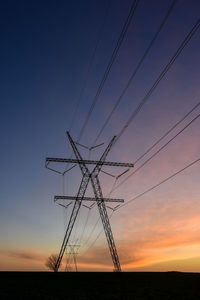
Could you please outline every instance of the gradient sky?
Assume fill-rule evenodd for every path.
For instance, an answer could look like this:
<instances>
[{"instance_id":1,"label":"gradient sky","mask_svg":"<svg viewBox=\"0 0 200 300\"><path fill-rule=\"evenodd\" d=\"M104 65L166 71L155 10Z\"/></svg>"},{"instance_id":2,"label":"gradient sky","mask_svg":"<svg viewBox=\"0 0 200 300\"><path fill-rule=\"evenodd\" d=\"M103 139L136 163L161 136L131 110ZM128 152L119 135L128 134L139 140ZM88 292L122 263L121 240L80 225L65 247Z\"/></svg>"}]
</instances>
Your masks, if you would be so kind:
<instances>
[{"instance_id":1,"label":"gradient sky","mask_svg":"<svg viewBox=\"0 0 200 300\"><path fill-rule=\"evenodd\" d=\"M63 194L62 176L45 169L45 157L70 157L71 151L65 132L70 128L77 105L80 93L84 89L71 132L73 139L77 138L130 8L132 1L127 0L43 1L11 1L0 2L1 41L0 54L1 70L0 74L1 124L1 167L0 180L1 184L0 217L0 270L45 270L44 262L50 254L59 252L70 210L66 211L53 203L53 195ZM175 270L200 272L200 186L199 179L200 165L196 164L171 180L134 202L117 211L110 219L123 271L157 271ZM198 30L138 115L125 132L108 156L108 160L126 162L134 162L137 158L200 100L200 30ZM135 108L146 93L187 34L200 16L200 0L178 0L169 18L119 106L99 140L106 144L92 152L91 158L97 159L111 138L120 131ZM124 41L81 140L83 144L91 146L97 134L173 1L141 0L139 4ZM149 163L118 189L112 193L112 197L123 198L127 201L200 157L200 147L199 136L200 120L198 119ZM99 221L87 244L79 250L78 265L80 270L104 270L111 271L113 267L104 233L94 242L103 226ZM66 194L75 195L81 178L78 166L65 176L64 188ZM70 241L74 243L81 234L88 211L83 206ZM98 218L96 206L91 212L82 242L86 242ZM100 174L104 195L108 194L114 182L112 177ZM199 108L170 135L171 137L200 112ZM99 43L88 77L87 70L98 38ZM104 170L116 175L126 169L104 168ZM87 159L89 153L80 147L81 154ZM104 30L98 35L106 14ZM92 196L90 187L86 195Z\"/></svg>"}]
</instances>

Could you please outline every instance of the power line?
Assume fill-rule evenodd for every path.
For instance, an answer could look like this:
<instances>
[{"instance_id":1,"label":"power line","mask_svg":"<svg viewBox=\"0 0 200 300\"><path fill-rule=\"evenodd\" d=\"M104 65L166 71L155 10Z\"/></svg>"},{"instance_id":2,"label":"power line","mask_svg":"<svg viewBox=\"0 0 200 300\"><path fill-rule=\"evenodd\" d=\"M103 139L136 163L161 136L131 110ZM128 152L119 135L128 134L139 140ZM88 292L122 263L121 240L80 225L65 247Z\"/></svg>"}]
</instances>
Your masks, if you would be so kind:
<instances>
[{"instance_id":1,"label":"power line","mask_svg":"<svg viewBox=\"0 0 200 300\"><path fill-rule=\"evenodd\" d=\"M72 239L71 237L72 243L76 244L78 240L78 238L76 238L77 234L77 229L79 224L80 218L81 210L79 210L76 221L74 225L75 229L74 227L73 235Z\"/></svg>"},{"instance_id":2,"label":"power line","mask_svg":"<svg viewBox=\"0 0 200 300\"><path fill-rule=\"evenodd\" d=\"M126 177L123 181L113 188L112 192L120 186L131 177L143 167L161 151L170 143L186 129L194 122L200 117L200 113L194 118L186 125L174 136L168 141L152 155L141 165L139 167Z\"/></svg>"},{"instance_id":3,"label":"power line","mask_svg":"<svg viewBox=\"0 0 200 300\"><path fill-rule=\"evenodd\" d=\"M94 108L106 81L112 66L117 56L119 50L121 46L128 29L136 9L138 4L140 0L134 0L131 7L128 15L126 20L124 24L121 32L115 47L113 51L110 59L105 71L102 79L99 86L95 96L91 105L88 113L81 129L77 140L78 141L80 140L86 127L92 112Z\"/></svg>"},{"instance_id":4,"label":"power line","mask_svg":"<svg viewBox=\"0 0 200 300\"><path fill-rule=\"evenodd\" d=\"M121 208L136 200L140 198L144 195L158 187L164 183L168 181L177 175L189 168L198 162L200 162L200 158L198 158L198 159L194 161L178 171L174 173L157 184L153 186L145 191L139 194L133 198L129 200L125 203L119 206L115 211L116 211ZM101 230L97 236L94 242L90 245L86 251L88 251L95 243L100 236L103 230ZM113 213L114 212L112 212L109 218L111 218Z\"/></svg>"},{"instance_id":5,"label":"power line","mask_svg":"<svg viewBox=\"0 0 200 300\"><path fill-rule=\"evenodd\" d=\"M159 76L158 78L152 87L143 99L144 101L141 107L139 105L136 110L139 109L136 113L139 112L142 106L143 106L147 99L152 93L166 73L172 65L183 49L187 44L200 25L200 21L198 21L186 38L181 45L183 47L179 47L175 54L170 61L166 66ZM129 203L145 193L153 189L159 185L165 182L176 175L195 163L200 160L200 159L199 159L194 162L169 177L155 186L139 195L130 200L126 203L125 204L120 206L121 207L128 204ZM143 165L139 167L136 171L143 166L167 145L177 136L191 124L195 120L200 116L200 114L196 117L188 124L176 135L169 141L163 146L146 161ZM124 131L130 124L134 118L135 117L135 111L128 120L126 124L122 129L119 134L117 138L117 140L120 138Z\"/></svg>"},{"instance_id":6,"label":"power line","mask_svg":"<svg viewBox=\"0 0 200 300\"><path fill-rule=\"evenodd\" d=\"M87 215L83 228L79 241L80 246L85 232L85 231L89 218L91 209L89 207L87 214Z\"/></svg>"},{"instance_id":7,"label":"power line","mask_svg":"<svg viewBox=\"0 0 200 300\"><path fill-rule=\"evenodd\" d=\"M149 98L158 85L162 79L164 77L175 61L181 53L192 37L198 29L200 25L200 19L197 20L197 21L190 31L172 57L158 77L150 89L141 101L137 107L131 115L128 120L119 133L115 142L116 143L130 124L131 123L142 108L143 106Z\"/></svg>"},{"instance_id":8,"label":"power line","mask_svg":"<svg viewBox=\"0 0 200 300\"><path fill-rule=\"evenodd\" d=\"M90 60L87 70L85 77L84 75L85 80L82 88L78 97L74 113L72 117L71 125L70 126L68 131L71 132L77 114L81 99L86 87L91 69L95 58L96 54L101 38L102 33L104 29L105 24L108 12L109 5L109 1L107 1L107 6L105 10L105 14L104 15L102 24L99 30L98 37L95 47ZM68 167L68 164L67 164L64 172L63 174L64 176ZM72 158L73 153L72 151L70 158L71 156Z\"/></svg>"},{"instance_id":9,"label":"power line","mask_svg":"<svg viewBox=\"0 0 200 300\"><path fill-rule=\"evenodd\" d=\"M84 245L86 245L90 239L98 223L100 219L99 217L98 219L91 231L90 235L88 236L87 240ZM108 192L108 196L109 198L111 194L114 187L116 183L116 177L114 181L114 182L109 193Z\"/></svg>"},{"instance_id":10,"label":"power line","mask_svg":"<svg viewBox=\"0 0 200 300\"><path fill-rule=\"evenodd\" d=\"M100 217L99 217L96 222L91 231L85 243L84 242L84 246L85 244L86 246L91 237L96 227L100 220ZM116 178L115 180L112 187L111 188L111 189L108 195L109 195L109 198L111 193L112 193L112 189L113 189L116 183Z\"/></svg>"},{"instance_id":11,"label":"power line","mask_svg":"<svg viewBox=\"0 0 200 300\"><path fill-rule=\"evenodd\" d=\"M121 32L115 47L113 51L109 62L104 73L103 77L99 86L88 113L81 129L77 140L79 143L79 141L81 138L86 127L92 112L94 108L102 90L106 80L108 76L112 66L117 56L119 50L121 46L128 29L138 4L140 0L134 0L126 20L124 24ZM69 164L67 164L66 169L68 165ZM71 156L72 158L72 153Z\"/></svg>"},{"instance_id":12,"label":"power line","mask_svg":"<svg viewBox=\"0 0 200 300\"><path fill-rule=\"evenodd\" d=\"M117 210L125 206L141 197L149 192L153 190L164 183L171 179L185 170L192 166L198 162L200 162L200 158L198 158L198 159L189 164L180 170L174 173L170 176L166 178L157 184L148 189L140 194L129 200L125 203L119 206L116 210Z\"/></svg>"},{"instance_id":13,"label":"power line","mask_svg":"<svg viewBox=\"0 0 200 300\"><path fill-rule=\"evenodd\" d=\"M85 254L89 249L93 247L96 242L99 238L103 231L103 230L102 228L98 234L95 239L89 246L85 251L83 254ZM112 211L109 217L110 220L112 216L114 212L114 211Z\"/></svg>"},{"instance_id":14,"label":"power line","mask_svg":"<svg viewBox=\"0 0 200 300\"><path fill-rule=\"evenodd\" d=\"M153 186L145 191L139 194L133 198L129 200L125 203L119 206L115 211L116 211L121 208L138 199L144 195L158 187L164 183L168 181L174 177L192 166L198 162L200 162L200 158L198 158L198 159L194 161L178 171L174 173L157 184ZM93 247L96 242L100 236L103 231L104 230L101 230L94 241L92 243L84 253L90 249L92 247ZM109 217L110 218L111 218L114 212L114 210Z\"/></svg>"},{"instance_id":15,"label":"power line","mask_svg":"<svg viewBox=\"0 0 200 300\"><path fill-rule=\"evenodd\" d=\"M197 108L200 104L200 102L198 102L192 109L177 122L161 137L151 146L140 156L135 160L134 164L135 164L140 160L147 154L159 143L170 133L181 123Z\"/></svg>"},{"instance_id":16,"label":"power line","mask_svg":"<svg viewBox=\"0 0 200 300\"><path fill-rule=\"evenodd\" d=\"M100 220L100 218L99 216L96 222L89 235L87 239L84 244L84 245L88 245L87 244L90 239L92 235Z\"/></svg>"},{"instance_id":17,"label":"power line","mask_svg":"<svg viewBox=\"0 0 200 300\"><path fill-rule=\"evenodd\" d=\"M164 26L174 7L177 0L174 0L170 6L164 18L158 28L150 43L144 53L142 57L138 63L132 74L122 92L116 102L110 113L107 118L99 132L96 138L93 143L93 145L95 145L102 133L107 125L113 114L122 100L125 94L136 75L142 64L149 52L156 40L160 32Z\"/></svg>"},{"instance_id":18,"label":"power line","mask_svg":"<svg viewBox=\"0 0 200 300\"><path fill-rule=\"evenodd\" d=\"M132 4L128 15L116 44L116 45L113 51L110 59L105 71L102 79L96 93L92 103L90 107L89 111L84 122L79 135L78 140L80 140L86 127L93 110L95 106L103 88L109 74L112 66L117 56L119 50L121 46L126 34L132 19L137 7L139 0L134 0Z\"/></svg>"},{"instance_id":19,"label":"power line","mask_svg":"<svg viewBox=\"0 0 200 300\"><path fill-rule=\"evenodd\" d=\"M99 31L97 35L98 37L92 54L90 60L86 73L84 77L85 79L79 95L77 101L73 116L72 117L71 125L70 126L68 131L70 132L71 131L74 124L80 103L81 100L87 84L89 77L89 76L92 66L93 65L96 54L101 38L102 33L104 29L107 16L108 12L109 5L109 1L107 1L107 5L105 9L103 20L103 21L100 27Z\"/></svg>"},{"instance_id":20,"label":"power line","mask_svg":"<svg viewBox=\"0 0 200 300\"><path fill-rule=\"evenodd\" d=\"M92 243L87 250L88 250L92 247L93 247L96 242L102 233L103 231L103 229L101 229L101 230L94 241ZM110 220L112 216L114 212L114 211L112 211L109 217Z\"/></svg>"}]
</instances>

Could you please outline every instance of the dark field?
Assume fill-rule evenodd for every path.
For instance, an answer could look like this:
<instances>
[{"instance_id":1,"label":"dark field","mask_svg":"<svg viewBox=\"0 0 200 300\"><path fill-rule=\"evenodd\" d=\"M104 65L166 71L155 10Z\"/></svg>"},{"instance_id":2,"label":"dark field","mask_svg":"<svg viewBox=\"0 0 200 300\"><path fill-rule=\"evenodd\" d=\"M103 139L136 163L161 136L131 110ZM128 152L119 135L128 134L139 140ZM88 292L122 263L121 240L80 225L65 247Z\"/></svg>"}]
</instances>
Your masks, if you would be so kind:
<instances>
[{"instance_id":1,"label":"dark field","mask_svg":"<svg viewBox=\"0 0 200 300\"><path fill-rule=\"evenodd\" d=\"M25 300L34 299L107 299L193 299L197 300L200 299L200 274L190 273L169 272L165 273L79 273L63 273L35 272L0 272L0 300L9 299L27 299Z\"/></svg>"}]
</instances>

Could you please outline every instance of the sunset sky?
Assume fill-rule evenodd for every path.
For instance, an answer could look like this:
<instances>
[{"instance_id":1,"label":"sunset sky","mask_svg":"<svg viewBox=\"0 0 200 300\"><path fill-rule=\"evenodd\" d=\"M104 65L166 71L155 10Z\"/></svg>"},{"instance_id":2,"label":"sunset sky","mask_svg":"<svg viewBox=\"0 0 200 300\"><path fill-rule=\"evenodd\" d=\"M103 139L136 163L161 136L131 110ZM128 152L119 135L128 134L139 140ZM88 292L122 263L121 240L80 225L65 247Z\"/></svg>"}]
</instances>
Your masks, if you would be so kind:
<instances>
[{"instance_id":1,"label":"sunset sky","mask_svg":"<svg viewBox=\"0 0 200 300\"><path fill-rule=\"evenodd\" d=\"M0 54L1 70L0 74L1 124L1 167L0 178L1 186L0 209L0 270L46 270L45 261L50 254L59 252L71 211L72 205L67 210L55 204L53 200L54 195L70 195L75 196L81 180L81 174L78 166L64 176L64 185L62 176L45 168L45 157L71 157L71 149L65 132L69 129L73 139L77 140L132 4L133 0L37 1L11 1L0 2L1 42ZM183 172L141 197L119 209L113 214L110 220L121 264L124 271L163 271L174 270L194 272L200 272L200 161ZM193 36L136 117L126 129L109 154L107 160L133 163L153 144L200 101L200 27ZM91 152L91 159L98 159L113 136L118 134L187 35L200 17L200 0L177 0L172 11L140 68L113 115L96 143L105 143ZM99 132L156 32L173 1L140 0L125 37L104 86L79 142L89 147L93 146ZM183 168L200 157L200 118L198 118L139 171L111 193L110 197L123 198L126 202ZM112 271L113 266L99 214L96 206L90 211L82 206L73 231L70 243L77 243L81 245L77 259L79 271ZM183 122L146 156L135 165L135 170L140 165L200 113L200 105ZM115 178L101 173L100 179L104 196L108 196L114 184ZM117 176L127 168L104 167L103 170ZM78 147L81 153L86 160L89 156L88 150ZM134 170L130 170L116 182L116 186ZM93 196L91 186L85 195ZM61 169L61 165L51 165L56 168ZM113 212L108 208L109 215Z\"/></svg>"}]
</instances>

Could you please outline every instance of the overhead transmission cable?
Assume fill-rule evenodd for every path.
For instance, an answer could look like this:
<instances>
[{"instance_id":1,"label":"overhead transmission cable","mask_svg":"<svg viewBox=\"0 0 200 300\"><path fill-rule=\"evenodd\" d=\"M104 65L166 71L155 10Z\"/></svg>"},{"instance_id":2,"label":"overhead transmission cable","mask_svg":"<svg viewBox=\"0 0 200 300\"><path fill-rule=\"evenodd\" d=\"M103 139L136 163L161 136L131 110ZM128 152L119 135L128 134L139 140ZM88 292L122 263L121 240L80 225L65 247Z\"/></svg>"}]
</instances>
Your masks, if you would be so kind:
<instances>
[{"instance_id":1,"label":"overhead transmission cable","mask_svg":"<svg viewBox=\"0 0 200 300\"><path fill-rule=\"evenodd\" d=\"M99 45L105 25L109 7L109 1L107 1L107 6L106 6L102 24L101 25L98 33L98 37L96 43L91 57L89 63L86 73L87 74L83 77L85 78L82 88L78 97L76 105L72 119L71 124L69 128L69 132L71 131L77 114L80 103L81 100L87 84L93 63L96 56L97 50L99 46ZM64 182L64 177L68 167L68 163L62 175L63 176L63 180ZM77 228L77 224L79 220L79 217L76 223L76 226L74 234L74 240L75 238ZM72 158L72 153L71 156ZM80 213L79 214L80 216Z\"/></svg>"},{"instance_id":2,"label":"overhead transmission cable","mask_svg":"<svg viewBox=\"0 0 200 300\"><path fill-rule=\"evenodd\" d=\"M89 219L91 211L91 209L92 209L94 205L87 207L88 211L85 223L84 224L82 232L80 236L79 243L81 247L81 245L83 239L87 224L88 224ZM92 150L88 149L88 160L90 159L91 151Z\"/></svg>"},{"instance_id":3,"label":"overhead transmission cable","mask_svg":"<svg viewBox=\"0 0 200 300\"><path fill-rule=\"evenodd\" d=\"M85 254L89 249L93 247L96 242L97 241L104 230L102 227L101 229L97 235L95 239L88 247L83 254ZM114 212L113 210L108 218L111 219L112 216Z\"/></svg>"},{"instance_id":4,"label":"overhead transmission cable","mask_svg":"<svg viewBox=\"0 0 200 300\"><path fill-rule=\"evenodd\" d=\"M74 122L76 118L79 106L84 92L88 82L90 72L96 56L97 50L98 49L102 34L104 30L105 25L109 7L109 1L107 1L107 6L106 6L102 24L101 25L99 29L98 36L93 52L90 59L89 64L87 69L86 74L84 77L85 79L79 95L77 101L76 105L72 118L71 124L68 131L70 132L72 129ZM63 173L64 176L66 172L69 164L68 162L66 165L65 171ZM72 152L70 158L72 158L72 154L73 154Z\"/></svg>"},{"instance_id":5,"label":"overhead transmission cable","mask_svg":"<svg viewBox=\"0 0 200 300\"><path fill-rule=\"evenodd\" d=\"M96 56L97 50L99 46L100 41L102 37L102 33L103 33L107 17L109 6L109 1L107 1L107 3L104 14L102 23L99 29L97 36L98 37L93 51L88 65L87 70L84 76L84 80L83 85L81 89L80 93L77 99L76 105L72 118L71 124L68 131L70 132L71 131L75 121L80 103L81 100L88 82L90 72Z\"/></svg>"},{"instance_id":6,"label":"overhead transmission cable","mask_svg":"<svg viewBox=\"0 0 200 300\"><path fill-rule=\"evenodd\" d=\"M162 136L151 146L140 156L135 160L134 164L135 164L139 161L145 156L159 143L170 133L181 123L198 107L199 107L200 103L199 101L191 110L187 113L177 122Z\"/></svg>"},{"instance_id":7,"label":"overhead transmission cable","mask_svg":"<svg viewBox=\"0 0 200 300\"><path fill-rule=\"evenodd\" d=\"M185 167L174 173L168 177L164 179L155 185L151 187L143 192L137 195L123 204L121 205L117 208L114 210L116 211L136 200L140 198L151 191L155 189L166 182L173 178L187 169L191 167L197 163L198 162L200 162L200 158L199 158L187 165ZM97 236L94 242L89 246L85 252L89 250L95 243L100 236L102 232L102 229ZM109 217L110 218L112 217L112 213Z\"/></svg>"},{"instance_id":8,"label":"overhead transmission cable","mask_svg":"<svg viewBox=\"0 0 200 300\"><path fill-rule=\"evenodd\" d=\"M81 138L86 127L92 112L100 94L104 86L105 82L106 81L112 66L117 56L119 50L121 46L126 34L130 24L133 17L138 4L140 0L134 0L129 11L129 13L126 19L121 32L114 49L112 53L111 57L105 71L102 79L99 86L94 98L91 106L85 120L81 129L78 137L77 142L79 142Z\"/></svg>"},{"instance_id":9,"label":"overhead transmission cable","mask_svg":"<svg viewBox=\"0 0 200 300\"><path fill-rule=\"evenodd\" d=\"M156 80L151 88L142 100L141 102L128 120L128 121L117 136L117 140L118 140L130 124L145 103L151 95L161 80L162 79L173 64L184 48L190 40L199 27L200 25L200 20L198 20L184 40L179 47L169 62L165 67ZM131 202L142 196L148 192L154 189L163 183L167 181L180 173L191 166L200 161L200 159L198 159L177 172L173 174L169 177L142 193L120 206L115 210L117 210ZM100 235L96 238L95 243L96 241Z\"/></svg>"},{"instance_id":10,"label":"overhead transmission cable","mask_svg":"<svg viewBox=\"0 0 200 300\"><path fill-rule=\"evenodd\" d=\"M94 205L88 207L86 206L88 210L87 216L84 224L82 232L80 236L80 237L79 241L80 247L84 236L84 235L89 219L92 207L93 208L95 204L96 203L93 203ZM90 158L91 151L89 148L88 151L88 161Z\"/></svg>"},{"instance_id":11,"label":"overhead transmission cable","mask_svg":"<svg viewBox=\"0 0 200 300\"><path fill-rule=\"evenodd\" d=\"M106 81L109 74L112 66L116 58L123 41L125 37L130 24L136 10L139 0L134 0L132 4L128 15L123 26L122 30L118 39L115 47L110 58L109 62L103 75L103 77L100 83L92 103L89 109L88 113L81 129L80 133L78 137L78 141L80 140L86 127L90 117L96 104L99 97Z\"/></svg>"},{"instance_id":12,"label":"overhead transmission cable","mask_svg":"<svg viewBox=\"0 0 200 300\"><path fill-rule=\"evenodd\" d=\"M136 115L140 110L144 104L150 96L161 80L165 75L176 59L182 51L199 27L200 23L200 20L197 21L197 22L180 46L174 55L159 76L156 81L148 92L142 100L138 107L136 109L128 120L128 121L124 127L122 129L117 137L117 141L119 139L126 129L130 124ZM186 168L190 166L200 160L197 160L188 166L181 170L181 171L186 169ZM133 200L133 198L126 203L125 204L120 206L121 207ZM177 174L179 173L177 172L173 176L169 177L171 178ZM83 130L80 131L83 132ZM165 179L164 183L166 181ZM155 188L155 187L156 186L152 187ZM144 194L143 192L142 196ZM159 185L161 184L160 182Z\"/></svg>"},{"instance_id":13,"label":"overhead transmission cable","mask_svg":"<svg viewBox=\"0 0 200 300\"><path fill-rule=\"evenodd\" d=\"M164 183L168 181L177 175L194 165L198 162L200 162L200 158L199 158L187 165L183 168L176 172L171 175L150 188L134 197L118 207L116 210L116 211L121 208L138 199L149 192L153 190Z\"/></svg>"},{"instance_id":14,"label":"overhead transmission cable","mask_svg":"<svg viewBox=\"0 0 200 300\"><path fill-rule=\"evenodd\" d=\"M85 222L83 228L80 238L79 242L81 246L81 244L86 228L89 218L90 212L91 209L88 209L88 210Z\"/></svg>"},{"instance_id":15,"label":"overhead transmission cable","mask_svg":"<svg viewBox=\"0 0 200 300\"><path fill-rule=\"evenodd\" d=\"M87 244L91 237L96 227L100 220L100 217L99 217L96 222L91 231L85 243L84 242L84 246ZM116 177L114 181L114 182L108 195L109 198L110 196L110 195L114 186L115 186L116 182Z\"/></svg>"},{"instance_id":16,"label":"overhead transmission cable","mask_svg":"<svg viewBox=\"0 0 200 300\"><path fill-rule=\"evenodd\" d=\"M81 138L86 127L92 112L100 94L104 86L105 82L106 81L112 66L117 56L119 50L121 46L126 34L134 14L138 4L140 0L134 0L131 6L129 13L123 26L122 30L118 39L115 47L112 53L111 57L104 73L103 77L99 86L88 113L81 129L77 140L79 142ZM67 163L66 170L68 165ZM65 174L65 170L63 174ZM104 27L104 26L105 25L101 26ZM96 43L99 44L99 43L100 42ZM94 48L97 49L97 47ZM95 52L96 54L96 49ZM75 117L74 115L74 117L73 120ZM71 156L72 158L72 153Z\"/></svg>"},{"instance_id":17,"label":"overhead transmission cable","mask_svg":"<svg viewBox=\"0 0 200 300\"><path fill-rule=\"evenodd\" d=\"M79 210L76 221L74 227L76 227L72 229L74 229L73 232L72 243L75 244L76 244L78 240L77 235L77 230L79 225L80 219L81 210Z\"/></svg>"},{"instance_id":18,"label":"overhead transmission cable","mask_svg":"<svg viewBox=\"0 0 200 300\"><path fill-rule=\"evenodd\" d=\"M126 85L120 95L111 111L103 125L100 130L98 134L93 143L94 146L98 140L106 127L112 116L115 111L119 105L123 98L125 94L136 75L140 68L146 57L150 51L156 40L159 34L164 26L170 15L173 10L174 7L177 0L174 0L171 5L159 26L156 32L145 51L143 55L139 61L137 65L129 79Z\"/></svg>"},{"instance_id":19,"label":"overhead transmission cable","mask_svg":"<svg viewBox=\"0 0 200 300\"><path fill-rule=\"evenodd\" d=\"M145 161L137 168L131 173L122 181L117 185L113 188L112 192L117 189L117 188L123 184L131 177L143 167L149 162L158 154L169 144L178 136L185 130L194 122L200 117L200 113L195 117L187 124L180 130L169 140L161 147L154 153ZM154 145L158 144L158 142L162 140L168 134L165 134L152 146L148 149L152 149ZM181 120L184 120L186 116L190 115L189 114L188 112ZM180 124L180 121L176 123L176 124ZM190 112L194 110L194 107ZM172 129L171 130L167 132L170 133ZM136 162L139 161L137 158ZM175 128L177 125L175 127L173 126L172 128ZM148 153L147 151L144 153ZM143 157L144 155L140 156ZM199 102L198 106L200 104ZM197 108L197 105L196 106Z\"/></svg>"},{"instance_id":20,"label":"overhead transmission cable","mask_svg":"<svg viewBox=\"0 0 200 300\"><path fill-rule=\"evenodd\" d=\"M138 113L139 113L143 106L147 101L150 97L154 90L155 90L162 79L166 74L169 70L175 61L181 53L192 37L199 28L200 24L200 20L199 18L185 38L181 44L178 48L175 53L171 58L170 60L164 68L152 86L141 101L140 102L136 109L133 112L124 126L123 126L121 130L117 136L115 143L116 145L116 143L125 131L127 129Z\"/></svg>"},{"instance_id":21,"label":"overhead transmission cable","mask_svg":"<svg viewBox=\"0 0 200 300\"><path fill-rule=\"evenodd\" d=\"M95 224L92 229L85 242L83 246L87 245L87 244L89 241L92 235L98 224L100 220L100 216L99 216Z\"/></svg>"},{"instance_id":22,"label":"overhead transmission cable","mask_svg":"<svg viewBox=\"0 0 200 300\"><path fill-rule=\"evenodd\" d=\"M94 231L97 226L98 222L99 224L100 218L101 217L99 217L96 222L91 231L85 243L84 242L84 246L87 245L87 244L91 237ZM110 195L114 186L115 186L116 181L116 177L112 187L111 188L111 189L108 195L109 195L110 198ZM112 214L114 211L113 209L113 211Z\"/></svg>"},{"instance_id":23,"label":"overhead transmission cable","mask_svg":"<svg viewBox=\"0 0 200 300\"><path fill-rule=\"evenodd\" d=\"M81 248L81 245L84 235L89 219L91 211L91 210L94 206L96 203L93 203L93 204L89 206L83 205L84 206L88 209L88 211L86 219L83 226L82 232L79 238L76 242L79 243L79 244ZM88 149L89 153L88 153L89 155L87 156L90 156L90 151L91 153L90 149Z\"/></svg>"},{"instance_id":24,"label":"overhead transmission cable","mask_svg":"<svg viewBox=\"0 0 200 300\"><path fill-rule=\"evenodd\" d=\"M81 130L77 140L79 143L79 141L81 138L86 127L92 112L97 101L104 86L105 82L106 81L112 66L117 56L119 50L121 46L126 34L134 14L136 9L139 2L139 0L134 0L132 4L127 18L125 22L119 37L116 45L112 54L109 62L105 71L102 79L93 101Z\"/></svg>"}]
</instances>

